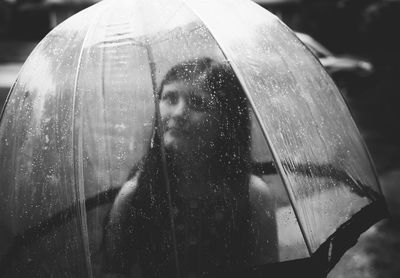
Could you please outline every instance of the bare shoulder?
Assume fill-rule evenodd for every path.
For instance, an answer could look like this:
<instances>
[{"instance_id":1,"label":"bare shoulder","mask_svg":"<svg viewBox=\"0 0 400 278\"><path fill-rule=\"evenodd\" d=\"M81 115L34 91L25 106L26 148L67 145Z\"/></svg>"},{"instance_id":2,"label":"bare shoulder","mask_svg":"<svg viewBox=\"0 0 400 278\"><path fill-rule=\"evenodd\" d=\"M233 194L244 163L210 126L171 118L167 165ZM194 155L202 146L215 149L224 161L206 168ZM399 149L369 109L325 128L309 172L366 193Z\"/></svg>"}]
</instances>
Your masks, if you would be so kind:
<instances>
[{"instance_id":1,"label":"bare shoulder","mask_svg":"<svg viewBox=\"0 0 400 278\"><path fill-rule=\"evenodd\" d=\"M270 185L265 182L261 177L254 175L250 175L249 184L249 196L251 203L260 203L261 201L261 206L265 201L269 202L273 199L272 192Z\"/></svg>"},{"instance_id":2,"label":"bare shoulder","mask_svg":"<svg viewBox=\"0 0 400 278\"><path fill-rule=\"evenodd\" d=\"M119 218L122 214L129 209L131 201L138 188L138 181L140 174L140 172L133 177L129 180L124 183L116 197L110 212L110 217L111 219L115 219Z\"/></svg>"},{"instance_id":3,"label":"bare shoulder","mask_svg":"<svg viewBox=\"0 0 400 278\"><path fill-rule=\"evenodd\" d=\"M277 234L275 212L275 199L272 193L271 184L267 183L261 177L251 174L249 182L250 219L249 224L250 224L249 247L251 251L249 259L252 264L259 265L264 264L267 262L276 262L278 257L277 244Z\"/></svg>"}]
</instances>

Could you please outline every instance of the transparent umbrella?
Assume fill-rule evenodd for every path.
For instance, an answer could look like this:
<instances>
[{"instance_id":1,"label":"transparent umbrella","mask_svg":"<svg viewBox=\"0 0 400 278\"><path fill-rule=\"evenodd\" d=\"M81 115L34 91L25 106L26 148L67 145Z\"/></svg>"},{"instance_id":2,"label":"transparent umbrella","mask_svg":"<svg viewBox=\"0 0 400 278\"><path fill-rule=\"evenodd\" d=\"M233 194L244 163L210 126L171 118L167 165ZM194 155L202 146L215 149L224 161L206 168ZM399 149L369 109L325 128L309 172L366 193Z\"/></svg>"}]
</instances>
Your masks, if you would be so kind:
<instances>
[{"instance_id":1,"label":"transparent umbrella","mask_svg":"<svg viewBox=\"0 0 400 278\"><path fill-rule=\"evenodd\" d=\"M280 20L250 1L140 0L105 0L67 19L44 38L26 61L11 91L1 118L0 135L0 266L3 277L100 277L108 275L123 275L135 277L171 277L257 276L268 274L282 277L302 272L311 276L324 276L365 229L388 215L371 160L340 93L317 60Z\"/></svg>"}]
</instances>

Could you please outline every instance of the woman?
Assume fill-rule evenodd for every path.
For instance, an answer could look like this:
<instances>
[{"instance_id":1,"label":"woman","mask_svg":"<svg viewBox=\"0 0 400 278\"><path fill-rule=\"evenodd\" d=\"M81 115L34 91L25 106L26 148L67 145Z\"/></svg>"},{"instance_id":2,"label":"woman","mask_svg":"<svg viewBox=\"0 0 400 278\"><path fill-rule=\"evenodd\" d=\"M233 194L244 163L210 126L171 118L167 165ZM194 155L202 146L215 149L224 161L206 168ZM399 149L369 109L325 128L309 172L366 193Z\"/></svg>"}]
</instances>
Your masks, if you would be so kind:
<instances>
[{"instance_id":1,"label":"woman","mask_svg":"<svg viewBox=\"0 0 400 278\"><path fill-rule=\"evenodd\" d=\"M128 275L141 273L145 277L213 277L242 266L276 261L276 231L272 205L267 185L259 178L250 173L250 124L248 106L245 94L228 64L219 63L209 58L201 58L179 64L169 70L161 84L158 96L159 116L156 115L154 132L147 156L134 168L115 201L106 224L105 240L107 271Z\"/></svg>"}]
</instances>

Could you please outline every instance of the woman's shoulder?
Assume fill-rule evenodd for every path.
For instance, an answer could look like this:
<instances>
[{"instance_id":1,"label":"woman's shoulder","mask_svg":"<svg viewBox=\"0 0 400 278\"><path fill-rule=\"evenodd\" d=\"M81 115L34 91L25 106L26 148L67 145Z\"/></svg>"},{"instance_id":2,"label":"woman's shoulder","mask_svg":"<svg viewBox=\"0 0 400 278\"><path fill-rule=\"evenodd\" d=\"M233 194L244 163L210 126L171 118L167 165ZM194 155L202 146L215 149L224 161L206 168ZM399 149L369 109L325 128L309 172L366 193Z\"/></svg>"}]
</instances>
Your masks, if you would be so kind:
<instances>
[{"instance_id":1,"label":"woman's shoulder","mask_svg":"<svg viewBox=\"0 0 400 278\"><path fill-rule=\"evenodd\" d=\"M267 262L276 262L278 257L277 244L277 234L275 210L275 199L273 195L273 191L271 189L271 184L267 182L259 176L251 174L249 181L250 223L249 248L251 250L249 259L252 264L257 265L265 264Z\"/></svg>"},{"instance_id":2,"label":"woman's shoulder","mask_svg":"<svg viewBox=\"0 0 400 278\"><path fill-rule=\"evenodd\" d=\"M121 214L122 213L126 211L130 208L132 200L136 193L138 189L139 185L139 178L142 172L138 171L136 171L138 172L134 175L128 180L123 184L114 201L113 205L111 209L110 214L111 219L119 218Z\"/></svg>"},{"instance_id":3,"label":"woman's shoulder","mask_svg":"<svg viewBox=\"0 0 400 278\"><path fill-rule=\"evenodd\" d=\"M271 188L271 184L266 182L259 176L255 175L251 175L249 183L249 199L251 207L254 211L262 212L262 214L267 211L272 214L274 210L275 212L276 200L273 191Z\"/></svg>"},{"instance_id":4,"label":"woman's shoulder","mask_svg":"<svg viewBox=\"0 0 400 278\"><path fill-rule=\"evenodd\" d=\"M259 176L252 174L251 174L249 178L249 194L250 199L259 198L262 196L271 198L272 194L271 185L267 183Z\"/></svg>"},{"instance_id":5,"label":"woman's shoulder","mask_svg":"<svg viewBox=\"0 0 400 278\"><path fill-rule=\"evenodd\" d=\"M139 182L140 172L133 174L133 177L126 181L122 186L114 201L105 223L103 243L104 245L104 264L103 266L106 272L114 273L109 277L126 277L121 274L115 274L118 273L127 273L130 267L130 264L134 263L134 258L131 253L133 249L126 246L131 246L132 242L131 237L133 236L127 231L131 231L132 224L134 220L132 212L132 200L137 192Z\"/></svg>"}]
</instances>

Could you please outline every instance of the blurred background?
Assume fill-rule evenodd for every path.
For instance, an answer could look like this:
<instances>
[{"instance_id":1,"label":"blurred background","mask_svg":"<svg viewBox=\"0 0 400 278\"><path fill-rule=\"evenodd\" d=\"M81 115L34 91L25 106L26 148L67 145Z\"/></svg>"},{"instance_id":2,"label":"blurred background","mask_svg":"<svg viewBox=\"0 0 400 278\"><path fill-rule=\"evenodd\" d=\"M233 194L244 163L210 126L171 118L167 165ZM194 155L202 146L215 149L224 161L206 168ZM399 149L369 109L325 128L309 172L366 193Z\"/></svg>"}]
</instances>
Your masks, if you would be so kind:
<instances>
[{"instance_id":1,"label":"blurred background","mask_svg":"<svg viewBox=\"0 0 400 278\"><path fill-rule=\"evenodd\" d=\"M391 219L380 222L365 232L354 247L348 251L329 275L330 278L349 277L354 278L385 277L396 278L400 276L400 179L400 86L400 0L253 0L258 4L273 13L289 26L310 49L321 62L338 86L347 102L375 163L381 184L391 215ZM0 0L0 108L2 107L23 63L40 40L50 31L65 19L100 0Z\"/></svg>"}]
</instances>

